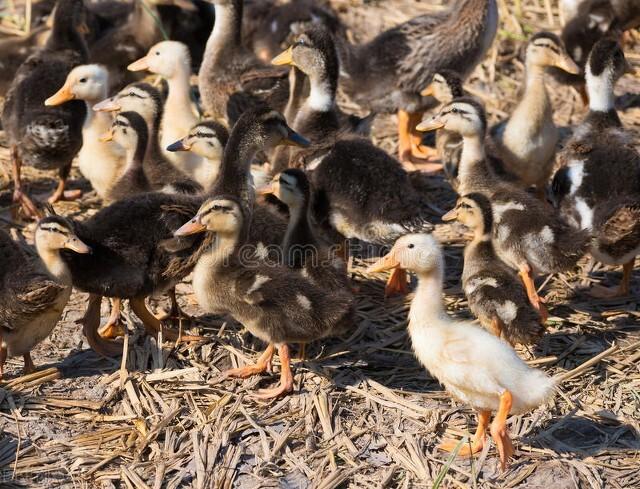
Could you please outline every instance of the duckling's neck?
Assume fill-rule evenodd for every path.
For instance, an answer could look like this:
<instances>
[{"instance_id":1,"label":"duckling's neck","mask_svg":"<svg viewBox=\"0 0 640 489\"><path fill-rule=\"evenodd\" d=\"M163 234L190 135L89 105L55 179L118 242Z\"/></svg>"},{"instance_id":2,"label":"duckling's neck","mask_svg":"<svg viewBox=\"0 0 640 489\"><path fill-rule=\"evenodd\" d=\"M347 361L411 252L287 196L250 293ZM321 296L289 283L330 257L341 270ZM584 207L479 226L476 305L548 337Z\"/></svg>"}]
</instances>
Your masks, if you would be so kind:
<instances>
[{"instance_id":1,"label":"duckling's neck","mask_svg":"<svg viewBox=\"0 0 640 489\"><path fill-rule=\"evenodd\" d=\"M178 68L173 76L167 79L168 87L168 93L164 110L164 121L167 122L167 115L170 114L175 117L175 115L185 113L190 115L191 119L195 119L192 110L191 88L190 81L191 70L187 63Z\"/></svg>"},{"instance_id":2,"label":"duckling's neck","mask_svg":"<svg viewBox=\"0 0 640 489\"><path fill-rule=\"evenodd\" d=\"M209 194L212 195L220 195L222 194L238 196L244 203L253 203L255 195L253 185L253 181L250 170L251 163L258 152L259 146L244 134L232 134L224 150L222 161L217 178L211 188Z\"/></svg>"},{"instance_id":3,"label":"duckling's neck","mask_svg":"<svg viewBox=\"0 0 640 489\"><path fill-rule=\"evenodd\" d=\"M306 106L315 111L322 112L329 112L334 106L337 87L337 77L331 77L328 73L323 73L319 75L313 75L309 77L310 83L310 91L309 96L305 103Z\"/></svg>"},{"instance_id":4,"label":"duckling's neck","mask_svg":"<svg viewBox=\"0 0 640 489\"><path fill-rule=\"evenodd\" d=\"M240 237L239 231L234 233L216 233L215 242L203 256L204 260L204 267L210 270L215 270L229 263L232 256L236 250Z\"/></svg>"},{"instance_id":5,"label":"duckling's neck","mask_svg":"<svg viewBox=\"0 0 640 489\"><path fill-rule=\"evenodd\" d=\"M614 110L615 104L614 87L612 82L605 72L599 76L592 75L589 70L587 70L586 77L586 83L589 100L589 109L593 112L608 112Z\"/></svg>"},{"instance_id":6,"label":"duckling's neck","mask_svg":"<svg viewBox=\"0 0 640 489\"><path fill-rule=\"evenodd\" d=\"M306 202L301 203L299 202L289 206L289 224L283 240L283 251L285 254L285 259L288 266L298 267L302 265L304 260L304 256L307 252L303 247L314 246L314 241L312 232L307 218L308 206ZM298 246L301 249L293 249Z\"/></svg>"},{"instance_id":7,"label":"duckling's neck","mask_svg":"<svg viewBox=\"0 0 640 489\"><path fill-rule=\"evenodd\" d=\"M446 316L442 300L443 286L443 270L441 266L439 269L430 273L417 273L418 279L418 286L411 304L409 316L409 330L410 334L420 328L429 327L441 319Z\"/></svg>"},{"instance_id":8,"label":"duckling's neck","mask_svg":"<svg viewBox=\"0 0 640 489\"><path fill-rule=\"evenodd\" d=\"M62 284L68 286L72 286L72 276L69 268L66 263L62 258L58 249L52 249L41 244L36 241L36 249L49 274L57 281Z\"/></svg>"},{"instance_id":9,"label":"duckling's neck","mask_svg":"<svg viewBox=\"0 0 640 489\"><path fill-rule=\"evenodd\" d=\"M303 103L304 91L305 85L307 78L301 70L294 66L292 66L290 70L289 79L289 83L290 89L288 102L283 114L288 122L291 123L295 120L295 117Z\"/></svg>"},{"instance_id":10,"label":"duckling's neck","mask_svg":"<svg viewBox=\"0 0 640 489\"><path fill-rule=\"evenodd\" d=\"M463 146L460 161L458 178L460 183L459 194L463 195L473 190L472 185L473 174L475 173L479 166L486 158L484 143L484 135L474 134L475 135L463 136Z\"/></svg>"},{"instance_id":11,"label":"duckling's neck","mask_svg":"<svg viewBox=\"0 0 640 489\"><path fill-rule=\"evenodd\" d=\"M206 72L220 62L224 62L224 54L233 50L241 45L242 2L234 1L224 5L220 4L215 4L215 22L210 36L207 41L202 65Z\"/></svg>"}]
</instances>

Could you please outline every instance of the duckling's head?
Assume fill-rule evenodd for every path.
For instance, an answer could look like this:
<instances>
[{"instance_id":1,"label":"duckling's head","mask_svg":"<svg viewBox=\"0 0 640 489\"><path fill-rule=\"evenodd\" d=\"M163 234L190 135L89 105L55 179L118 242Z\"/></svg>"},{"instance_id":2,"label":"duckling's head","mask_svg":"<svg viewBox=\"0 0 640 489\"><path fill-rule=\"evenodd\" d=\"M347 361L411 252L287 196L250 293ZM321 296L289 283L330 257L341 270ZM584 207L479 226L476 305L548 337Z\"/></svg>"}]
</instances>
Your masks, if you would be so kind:
<instances>
[{"instance_id":1,"label":"duckling's head","mask_svg":"<svg viewBox=\"0 0 640 489\"><path fill-rule=\"evenodd\" d=\"M368 268L368 272L372 273L397 268L413 271L421 275L428 275L437 274L441 276L444 270L444 262L441 248L437 240L430 234L408 234L398 239L392 248L389 253Z\"/></svg>"},{"instance_id":2,"label":"duckling's head","mask_svg":"<svg viewBox=\"0 0 640 489\"><path fill-rule=\"evenodd\" d=\"M148 130L147 125L142 116L135 112L128 111L118 113L113 122L110 131L99 139L104 142L113 141L128 152L134 152L138 147L138 143L141 139L145 148L148 135Z\"/></svg>"},{"instance_id":3,"label":"duckling's head","mask_svg":"<svg viewBox=\"0 0 640 489\"><path fill-rule=\"evenodd\" d=\"M435 73L430 84L421 92L421 96L433 96L438 102L446 104L451 102L454 98L462 97L464 94L462 86L462 81L460 76L457 72L450 70L440 70L439 72Z\"/></svg>"},{"instance_id":4,"label":"duckling's head","mask_svg":"<svg viewBox=\"0 0 640 489\"><path fill-rule=\"evenodd\" d=\"M226 235L238 234L242 228L244 221L244 216L242 207L236 199L229 197L213 197L204 202L194 217L174 232L174 236L178 237L201 233L206 231Z\"/></svg>"},{"instance_id":5,"label":"duckling's head","mask_svg":"<svg viewBox=\"0 0 640 489\"><path fill-rule=\"evenodd\" d=\"M585 76L589 98L589 105L591 110L600 111L608 111L614 108L614 97L613 93L615 82L626 73L635 73L633 66L626 60L622 49L619 43L613 39L605 38L597 42L593 47L586 64L585 69Z\"/></svg>"},{"instance_id":6,"label":"duckling's head","mask_svg":"<svg viewBox=\"0 0 640 489\"><path fill-rule=\"evenodd\" d=\"M484 195L477 193L473 193L460 197L457 201L456 206L442 217L443 222L456 220L473 230L478 234L482 236L489 236L492 230L492 210L490 202Z\"/></svg>"},{"instance_id":7,"label":"duckling's head","mask_svg":"<svg viewBox=\"0 0 640 489\"><path fill-rule=\"evenodd\" d=\"M131 71L140 71L145 70L168 79L173 77L181 73L189 75L191 68L191 59L188 47L183 43L175 41L162 41L151 47L147 55L130 64L127 69Z\"/></svg>"},{"instance_id":8,"label":"duckling's head","mask_svg":"<svg viewBox=\"0 0 640 489\"><path fill-rule=\"evenodd\" d=\"M542 68L551 67L555 67L572 74L580 74L580 69L567 53L561 41L558 36L549 32L539 32L532 36L527 45L526 54L526 63L529 68L536 67Z\"/></svg>"},{"instance_id":9,"label":"duckling's head","mask_svg":"<svg viewBox=\"0 0 640 489\"><path fill-rule=\"evenodd\" d=\"M232 129L227 147L234 151L244 152L251 149L268 151L279 145L286 145L302 147L308 147L311 143L302 136L289 127L283 115L268 107L264 106L258 108L245 111Z\"/></svg>"},{"instance_id":10,"label":"duckling's head","mask_svg":"<svg viewBox=\"0 0 640 489\"><path fill-rule=\"evenodd\" d=\"M49 216L40 220L36 228L35 237L36 248L42 257L53 251L65 249L82 254L87 254L91 252L91 248L81 241L75 234L72 224L65 218L58 216Z\"/></svg>"},{"instance_id":11,"label":"duckling's head","mask_svg":"<svg viewBox=\"0 0 640 489\"><path fill-rule=\"evenodd\" d=\"M316 25L309 28L303 33L298 36L294 44L271 61L275 65L288 65L295 66L312 79L337 81L339 70L339 65L338 56L333 38L327 28L320 25Z\"/></svg>"},{"instance_id":12,"label":"duckling's head","mask_svg":"<svg viewBox=\"0 0 640 489\"><path fill-rule=\"evenodd\" d=\"M460 134L464 137L484 137L486 132L487 124L485 112L481 104L475 100L469 97L456 98L451 102L443 107L437 115L420 123L415 129L425 132L443 128Z\"/></svg>"},{"instance_id":13,"label":"duckling's head","mask_svg":"<svg viewBox=\"0 0 640 489\"><path fill-rule=\"evenodd\" d=\"M91 102L96 102L105 98L108 88L108 72L104 66L95 64L77 66L69 72L63 86L53 95L44 101L46 106L56 106L68 101L76 99Z\"/></svg>"},{"instance_id":14,"label":"duckling's head","mask_svg":"<svg viewBox=\"0 0 640 489\"><path fill-rule=\"evenodd\" d=\"M166 148L169 152L184 151L189 151L208 160L219 161L221 158L229 137L228 131L224 125L212 120L205 120L192 127L188 135L180 140L173 143Z\"/></svg>"},{"instance_id":15,"label":"duckling's head","mask_svg":"<svg viewBox=\"0 0 640 489\"><path fill-rule=\"evenodd\" d=\"M94 105L93 109L97 111L108 111L112 112L119 111L131 111L136 112L142 116L149 125L156 120L162 108L162 99L159 92L148 83L140 82L131 84L124 88L114 96Z\"/></svg>"},{"instance_id":16,"label":"duckling's head","mask_svg":"<svg viewBox=\"0 0 640 489\"><path fill-rule=\"evenodd\" d=\"M301 207L308 201L310 193L310 186L309 181L304 171L300 169L291 168L280 173L273 178L268 188L263 189L262 193L271 193L291 209Z\"/></svg>"}]
</instances>

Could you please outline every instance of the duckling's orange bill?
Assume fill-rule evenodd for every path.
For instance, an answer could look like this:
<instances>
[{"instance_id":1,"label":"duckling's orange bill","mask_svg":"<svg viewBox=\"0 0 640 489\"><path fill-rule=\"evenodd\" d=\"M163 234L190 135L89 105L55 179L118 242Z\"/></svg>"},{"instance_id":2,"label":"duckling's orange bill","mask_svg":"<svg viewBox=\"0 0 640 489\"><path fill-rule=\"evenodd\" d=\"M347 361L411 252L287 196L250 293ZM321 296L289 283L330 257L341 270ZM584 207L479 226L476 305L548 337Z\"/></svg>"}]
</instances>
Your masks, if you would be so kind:
<instances>
[{"instance_id":1,"label":"duckling's orange bill","mask_svg":"<svg viewBox=\"0 0 640 489\"><path fill-rule=\"evenodd\" d=\"M420 95L423 96L432 96L434 95L434 91L433 84L431 84L428 86L420 92Z\"/></svg>"},{"instance_id":2,"label":"duckling's orange bill","mask_svg":"<svg viewBox=\"0 0 640 489\"><path fill-rule=\"evenodd\" d=\"M562 70L571 74L576 74L574 75L580 74L581 70L576 64L568 55L564 54L565 55L559 55L555 61L554 66Z\"/></svg>"},{"instance_id":3,"label":"duckling's orange bill","mask_svg":"<svg viewBox=\"0 0 640 489\"><path fill-rule=\"evenodd\" d=\"M119 111L121 108L120 104L113 98L108 98L94 105L93 108L94 111L102 111L106 112Z\"/></svg>"},{"instance_id":4,"label":"duckling's orange bill","mask_svg":"<svg viewBox=\"0 0 640 489\"><path fill-rule=\"evenodd\" d=\"M400 266L400 263L396 257L393 250L370 266L368 267L367 272L370 273L375 273L396 268Z\"/></svg>"},{"instance_id":5,"label":"duckling's orange bill","mask_svg":"<svg viewBox=\"0 0 640 489\"><path fill-rule=\"evenodd\" d=\"M99 137L99 141L104 143L105 142L109 142L113 140L113 130L109 130L108 132Z\"/></svg>"},{"instance_id":6,"label":"duckling's orange bill","mask_svg":"<svg viewBox=\"0 0 640 489\"><path fill-rule=\"evenodd\" d=\"M271 182L257 189L257 191L256 191L258 195L269 195L276 194L276 188L275 183Z\"/></svg>"},{"instance_id":7,"label":"duckling's orange bill","mask_svg":"<svg viewBox=\"0 0 640 489\"><path fill-rule=\"evenodd\" d=\"M456 220L458 216L458 212L457 208L454 208L442 216L442 220L446 222Z\"/></svg>"},{"instance_id":8,"label":"duckling's orange bill","mask_svg":"<svg viewBox=\"0 0 640 489\"><path fill-rule=\"evenodd\" d=\"M56 106L64 103L75 98L75 96L72 92L69 86L66 84L61 88L53 95L45 100L44 105L47 106Z\"/></svg>"},{"instance_id":9,"label":"duckling's orange bill","mask_svg":"<svg viewBox=\"0 0 640 489\"><path fill-rule=\"evenodd\" d=\"M292 56L293 46L291 46L287 49L271 60L272 65L287 65L296 66Z\"/></svg>"},{"instance_id":10,"label":"duckling's orange bill","mask_svg":"<svg viewBox=\"0 0 640 489\"><path fill-rule=\"evenodd\" d=\"M200 222L199 216L195 216L195 217L186 223L174 232L174 236L178 237L183 236L188 236L194 234L200 233L205 231L206 227Z\"/></svg>"},{"instance_id":11,"label":"duckling's orange bill","mask_svg":"<svg viewBox=\"0 0 640 489\"><path fill-rule=\"evenodd\" d=\"M75 252L81 254L88 254L92 251L90 247L83 242L77 237L71 237L64 243L64 248Z\"/></svg>"},{"instance_id":12,"label":"duckling's orange bill","mask_svg":"<svg viewBox=\"0 0 640 489\"><path fill-rule=\"evenodd\" d=\"M445 126L445 122L437 118L437 116L422 122L416 126L416 130L423 132L427 132L443 128Z\"/></svg>"},{"instance_id":13,"label":"duckling's orange bill","mask_svg":"<svg viewBox=\"0 0 640 489\"><path fill-rule=\"evenodd\" d=\"M130 71L140 71L147 70L149 67L148 60L147 62L147 57L145 56L133 62L126 67Z\"/></svg>"}]
</instances>

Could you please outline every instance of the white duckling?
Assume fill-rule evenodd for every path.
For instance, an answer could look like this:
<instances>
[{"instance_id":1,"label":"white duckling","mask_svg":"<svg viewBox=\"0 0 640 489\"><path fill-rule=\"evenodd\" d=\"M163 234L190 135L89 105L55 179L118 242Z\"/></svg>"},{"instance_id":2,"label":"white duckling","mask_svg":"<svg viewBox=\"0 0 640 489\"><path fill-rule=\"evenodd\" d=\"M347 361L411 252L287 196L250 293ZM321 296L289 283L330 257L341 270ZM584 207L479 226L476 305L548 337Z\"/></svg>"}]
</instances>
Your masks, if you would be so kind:
<instances>
[{"instance_id":1,"label":"white duckling","mask_svg":"<svg viewBox=\"0 0 640 489\"><path fill-rule=\"evenodd\" d=\"M490 432L498 448L502 469L506 468L507 462L514 452L506 427L508 414L525 412L539 406L554 392L554 381L540 370L528 367L507 343L472 323L452 320L444 310L442 300L444 269L444 260L440 246L433 236L426 234L408 234L397 240L390 252L369 268L370 272L401 268L414 271L418 277L418 286L410 308L408 329L416 356L432 375L440 381L453 396L469 404L478 411L478 427L470 445L461 449L459 455L469 455L481 451L485 442L491 411L498 411L490 427ZM457 445L457 441L446 441L440 445L441 450L452 451Z\"/></svg>"},{"instance_id":2,"label":"white duckling","mask_svg":"<svg viewBox=\"0 0 640 489\"><path fill-rule=\"evenodd\" d=\"M45 104L50 106L59 105L73 99L85 101L88 109L82 131L83 141L82 147L78 154L78 162L79 168L84 177L88 179L96 192L102 199L107 199L109 191L124 169L125 161L125 152L120 146L112 142L104 143L99 141L100 136L111 129L112 119L111 115L105 112L95 112L92 108L108 96L109 78L107 69L103 65L91 64L78 66L69 72L63 86L53 95L46 100Z\"/></svg>"},{"instance_id":3,"label":"white duckling","mask_svg":"<svg viewBox=\"0 0 640 489\"><path fill-rule=\"evenodd\" d=\"M166 156L175 166L194 179L205 188L207 184L206 173L202 171L202 166L207 166L206 162L195 153L177 153L167 152L165 148L177 140L185 136L189 131L199 120L199 114L192 100L190 83L191 71L191 58L188 48L185 44L175 41L163 41L151 47L147 55L130 64L127 68L131 71L140 71L144 70L159 75L168 81L168 92L161 124L161 136L160 143Z\"/></svg>"}]
</instances>

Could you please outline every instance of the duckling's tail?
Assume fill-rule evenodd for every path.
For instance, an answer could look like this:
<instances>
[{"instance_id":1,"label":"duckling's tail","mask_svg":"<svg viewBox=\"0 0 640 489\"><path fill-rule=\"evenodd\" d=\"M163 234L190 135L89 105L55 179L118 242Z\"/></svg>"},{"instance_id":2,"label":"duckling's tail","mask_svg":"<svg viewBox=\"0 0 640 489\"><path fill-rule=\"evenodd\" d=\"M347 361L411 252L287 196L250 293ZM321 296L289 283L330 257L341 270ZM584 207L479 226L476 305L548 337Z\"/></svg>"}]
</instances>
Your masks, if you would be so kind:
<instances>
[{"instance_id":1,"label":"duckling's tail","mask_svg":"<svg viewBox=\"0 0 640 489\"><path fill-rule=\"evenodd\" d=\"M591 231L584 229L578 230L564 223L554 231L555 239L555 251L552 255L554 259L553 268L554 271L565 271L574 267L578 260L587 253L589 247L591 242Z\"/></svg>"},{"instance_id":2,"label":"duckling's tail","mask_svg":"<svg viewBox=\"0 0 640 489\"><path fill-rule=\"evenodd\" d=\"M535 408L539 406L549 399L554 393L556 389L556 381L552 378L545 374L542 370L531 368L519 383L520 389L517 398L517 405L514 406L514 412L524 412Z\"/></svg>"},{"instance_id":3,"label":"duckling's tail","mask_svg":"<svg viewBox=\"0 0 640 489\"><path fill-rule=\"evenodd\" d=\"M529 304L527 303L520 306L517 311L516 315L512 320L505 324L503 331L504 338L513 345L517 344L530 345L536 343L545 331L545 328L541 321L540 314Z\"/></svg>"}]
</instances>

